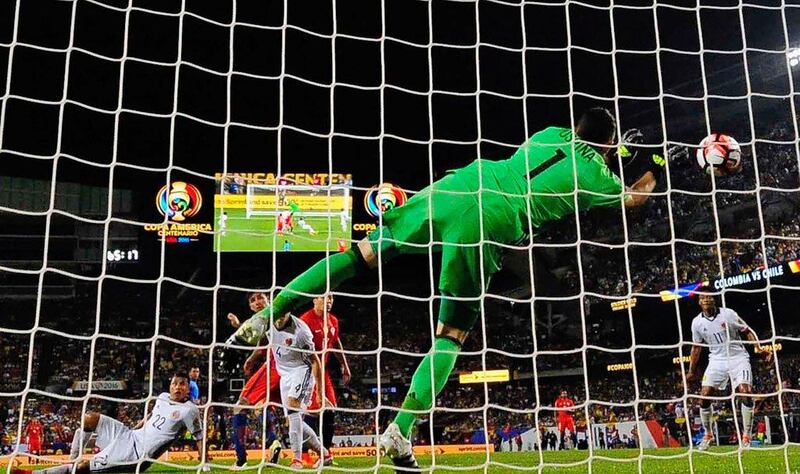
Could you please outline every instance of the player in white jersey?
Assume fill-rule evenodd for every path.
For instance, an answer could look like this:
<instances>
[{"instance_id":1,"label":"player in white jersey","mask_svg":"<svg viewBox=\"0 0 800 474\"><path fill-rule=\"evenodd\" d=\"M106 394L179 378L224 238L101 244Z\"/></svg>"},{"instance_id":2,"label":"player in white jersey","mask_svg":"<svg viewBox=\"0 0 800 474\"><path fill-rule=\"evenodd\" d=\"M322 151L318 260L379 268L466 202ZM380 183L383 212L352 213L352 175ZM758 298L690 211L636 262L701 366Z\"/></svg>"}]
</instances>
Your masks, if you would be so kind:
<instances>
[{"instance_id":1,"label":"player in white jersey","mask_svg":"<svg viewBox=\"0 0 800 474\"><path fill-rule=\"evenodd\" d=\"M313 388L317 390L318 399L323 400L323 382L319 357L314 351L313 335L307 323L288 313L275 321L268 333L274 356L277 370L281 377L280 384L282 403L289 422L289 438L293 456L291 467L297 469L303 469L302 448L305 441L310 449L317 452L323 465L332 465L333 458L326 448L324 448L315 432L302 418L302 412L307 408Z\"/></svg>"},{"instance_id":2,"label":"player in white jersey","mask_svg":"<svg viewBox=\"0 0 800 474\"><path fill-rule=\"evenodd\" d=\"M160 393L148 418L144 419L133 429L126 426L120 421L95 412L87 413L84 418L83 428L75 431L70 454L71 463L39 471L32 471L17 469L13 470L13 474L67 474L72 472L73 463L77 463L75 473L104 472L131 472L136 470L136 464L141 463L141 472L150 466L152 460L156 459L163 453L187 430L191 431L202 453L206 453L203 428L198 407L189 400L189 379L186 373L176 373L171 380L169 393ZM93 434L96 435L95 446L101 450L90 460L80 460L81 456Z\"/></svg>"},{"instance_id":3,"label":"player in white jersey","mask_svg":"<svg viewBox=\"0 0 800 474\"><path fill-rule=\"evenodd\" d=\"M716 306L714 295L701 295L698 300L702 311L692 321L692 340L694 344L691 353L689 370L687 376L688 381L694 380L698 374L698 363L703 346L709 347L709 362L702 379L701 387L700 416L705 435L698 449L705 451L713 440L712 419L712 408L709 399L704 397L714 396L718 390L726 390L730 380L733 391L739 394L752 394L752 373L749 356L741 337L743 335L766 355L767 361L771 360L771 351L762 351L756 334L732 309ZM743 427L741 441L743 447L749 448L753 413L753 400L750 395L735 397L741 402L740 409Z\"/></svg>"},{"instance_id":4,"label":"player in white jersey","mask_svg":"<svg viewBox=\"0 0 800 474\"><path fill-rule=\"evenodd\" d=\"M225 236L226 234L226 229L228 217L227 212L223 211L218 220L218 229L217 229L219 236Z\"/></svg>"}]
</instances>

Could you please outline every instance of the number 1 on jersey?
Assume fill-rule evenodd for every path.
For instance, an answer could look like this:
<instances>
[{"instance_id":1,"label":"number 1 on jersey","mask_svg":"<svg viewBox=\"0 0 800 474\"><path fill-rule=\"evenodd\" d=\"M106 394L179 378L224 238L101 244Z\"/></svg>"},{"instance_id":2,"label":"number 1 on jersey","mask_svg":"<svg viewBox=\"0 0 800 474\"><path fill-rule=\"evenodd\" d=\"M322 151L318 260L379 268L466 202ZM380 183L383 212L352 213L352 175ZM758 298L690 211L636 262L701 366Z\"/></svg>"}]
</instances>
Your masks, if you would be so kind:
<instances>
[{"instance_id":1,"label":"number 1 on jersey","mask_svg":"<svg viewBox=\"0 0 800 474\"><path fill-rule=\"evenodd\" d=\"M533 169L528 173L528 180L531 180L548 169L567 157L567 155L561 149L557 149L554 154L554 155L549 158Z\"/></svg>"}]
</instances>

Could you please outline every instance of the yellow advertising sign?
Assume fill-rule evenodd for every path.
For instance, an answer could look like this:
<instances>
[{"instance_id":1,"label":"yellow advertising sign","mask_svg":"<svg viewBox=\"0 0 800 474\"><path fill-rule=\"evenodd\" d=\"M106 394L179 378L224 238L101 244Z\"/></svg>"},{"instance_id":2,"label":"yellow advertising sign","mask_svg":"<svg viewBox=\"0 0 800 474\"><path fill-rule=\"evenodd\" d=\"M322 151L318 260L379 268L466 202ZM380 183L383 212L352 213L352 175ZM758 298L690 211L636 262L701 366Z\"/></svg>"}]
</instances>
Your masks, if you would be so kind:
<instances>
[{"instance_id":1,"label":"yellow advertising sign","mask_svg":"<svg viewBox=\"0 0 800 474\"><path fill-rule=\"evenodd\" d=\"M510 381L510 375L508 369L501 369L499 370L476 371L460 374L459 377L459 383L464 384L477 383L481 383L485 382L489 383Z\"/></svg>"},{"instance_id":2,"label":"yellow advertising sign","mask_svg":"<svg viewBox=\"0 0 800 474\"><path fill-rule=\"evenodd\" d=\"M692 358L688 355L684 355L683 357L674 357L672 360L673 364L679 364L682 362L690 362Z\"/></svg>"},{"instance_id":3,"label":"yellow advertising sign","mask_svg":"<svg viewBox=\"0 0 800 474\"><path fill-rule=\"evenodd\" d=\"M607 371L610 372L620 371L627 370L632 370L633 368L633 363L620 363L616 364L611 364L607 365Z\"/></svg>"},{"instance_id":4,"label":"yellow advertising sign","mask_svg":"<svg viewBox=\"0 0 800 474\"><path fill-rule=\"evenodd\" d=\"M754 353L770 352L774 352L781 351L783 347L781 343L776 343L767 345L760 346L756 346L754 350L756 352Z\"/></svg>"},{"instance_id":5,"label":"yellow advertising sign","mask_svg":"<svg viewBox=\"0 0 800 474\"><path fill-rule=\"evenodd\" d=\"M436 445L433 449L437 455L442 454L453 454L476 453L494 452L494 446L490 444L468 444L464 445ZM335 457L374 457L378 454L375 446L368 447L331 447L331 454ZM198 451L168 451L159 457L159 461L174 462L199 461L199 455ZM43 459L39 461L48 464L57 464L69 462L69 455L44 453ZM231 459L235 459L236 453L232 450L212 450L208 453L213 458L212 462ZM414 453L418 455L431 455L431 446L414 446ZM250 459L260 459L264 453L259 449L251 449L246 451ZM280 459L291 459L293 453L288 449L282 449ZM24 454L19 454L16 458L22 460L23 464L28 464L34 461ZM6 466L10 457L0 458L0 466ZM94 455L88 455L83 459L91 459ZM317 456L312 456L313 460Z\"/></svg>"},{"instance_id":6,"label":"yellow advertising sign","mask_svg":"<svg viewBox=\"0 0 800 474\"><path fill-rule=\"evenodd\" d=\"M328 195L324 193L316 195L293 195L291 199L302 211L307 212L313 211L334 212L350 209L352 205L352 197L341 195ZM275 210L280 211L291 210L288 200L278 205L278 198L275 194L251 195L251 209L258 210ZM236 208L245 209L247 206L247 196L243 194L227 194L223 195L215 195L215 208Z\"/></svg>"},{"instance_id":7,"label":"yellow advertising sign","mask_svg":"<svg viewBox=\"0 0 800 474\"><path fill-rule=\"evenodd\" d=\"M611 303L611 307L612 311L618 311L630 308L634 308L637 303L637 298L633 298L617 301Z\"/></svg>"},{"instance_id":8,"label":"yellow advertising sign","mask_svg":"<svg viewBox=\"0 0 800 474\"><path fill-rule=\"evenodd\" d=\"M224 174L219 172L215 174L215 180L219 181L224 177L231 179L240 179L247 183L272 185L278 183L279 180L295 184L312 185L343 184L352 182L352 173L285 173L279 176L274 173L260 172L253 173L231 172Z\"/></svg>"}]
</instances>

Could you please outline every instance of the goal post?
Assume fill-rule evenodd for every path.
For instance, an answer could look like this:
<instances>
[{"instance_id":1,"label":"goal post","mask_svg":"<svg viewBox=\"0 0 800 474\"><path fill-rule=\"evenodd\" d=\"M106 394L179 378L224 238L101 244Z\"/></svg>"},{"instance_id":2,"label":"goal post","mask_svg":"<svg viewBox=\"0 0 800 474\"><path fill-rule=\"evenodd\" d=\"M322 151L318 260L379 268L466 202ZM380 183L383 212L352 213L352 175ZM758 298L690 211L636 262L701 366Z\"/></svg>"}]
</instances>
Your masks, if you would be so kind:
<instances>
[{"instance_id":1,"label":"goal post","mask_svg":"<svg viewBox=\"0 0 800 474\"><path fill-rule=\"evenodd\" d=\"M297 212L300 217L332 217L339 218L343 215L346 220L351 208L350 195L351 191L349 186L330 185L332 186L298 185L291 184L287 185L247 184L246 189L246 214L248 218L256 216L277 216L284 212L293 211L292 204L296 205Z\"/></svg>"}]
</instances>

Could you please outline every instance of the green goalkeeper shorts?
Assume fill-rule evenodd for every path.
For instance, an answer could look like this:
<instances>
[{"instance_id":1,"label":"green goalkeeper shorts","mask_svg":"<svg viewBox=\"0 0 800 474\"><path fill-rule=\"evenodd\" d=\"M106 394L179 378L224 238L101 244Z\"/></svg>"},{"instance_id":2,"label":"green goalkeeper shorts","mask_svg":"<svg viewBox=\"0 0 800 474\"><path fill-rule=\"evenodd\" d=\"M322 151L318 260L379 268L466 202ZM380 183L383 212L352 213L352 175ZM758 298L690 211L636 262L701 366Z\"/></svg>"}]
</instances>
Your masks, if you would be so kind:
<instances>
[{"instance_id":1,"label":"green goalkeeper shorts","mask_svg":"<svg viewBox=\"0 0 800 474\"><path fill-rule=\"evenodd\" d=\"M471 330L480 315L482 290L489 285L491 277L501 267L502 247L481 240L480 211L474 171L467 167L449 174L413 196L402 206L383 213L383 225L368 235L374 249L384 263L398 255L426 253L430 250L442 253L442 266L438 285L442 298L438 320L442 323L464 330ZM484 234L489 223L484 222Z\"/></svg>"}]
</instances>

